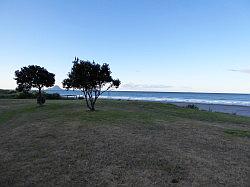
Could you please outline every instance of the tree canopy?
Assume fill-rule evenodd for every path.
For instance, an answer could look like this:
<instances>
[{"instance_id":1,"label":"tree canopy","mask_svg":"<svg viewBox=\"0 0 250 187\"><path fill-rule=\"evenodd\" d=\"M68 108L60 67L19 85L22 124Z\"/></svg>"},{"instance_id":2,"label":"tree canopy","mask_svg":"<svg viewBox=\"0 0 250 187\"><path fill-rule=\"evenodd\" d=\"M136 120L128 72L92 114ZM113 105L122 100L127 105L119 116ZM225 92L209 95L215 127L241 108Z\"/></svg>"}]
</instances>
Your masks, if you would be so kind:
<instances>
[{"instance_id":1,"label":"tree canopy","mask_svg":"<svg viewBox=\"0 0 250 187\"><path fill-rule=\"evenodd\" d=\"M44 86L46 87L50 87L54 85L55 81L55 74L48 72L45 68L35 65L30 65L27 67L22 67L21 70L19 70L15 71L15 78L14 78L16 81L18 86L17 89L18 91L27 92L31 90L31 88L37 88L38 90L38 101L37 99L38 104L42 104L46 101L45 100L42 96L41 90Z\"/></svg>"},{"instance_id":2,"label":"tree canopy","mask_svg":"<svg viewBox=\"0 0 250 187\"><path fill-rule=\"evenodd\" d=\"M108 64L105 63L101 65L97 63L88 61L80 60L77 57L73 62L73 66L66 79L63 82L63 87L68 89L72 88L73 89L78 89L82 91L84 95L86 102L87 107L91 110L95 110L95 104L100 95L106 91L110 90L112 87L117 88L119 87L120 83L121 83L119 79L114 79L112 78L110 69Z\"/></svg>"}]
</instances>

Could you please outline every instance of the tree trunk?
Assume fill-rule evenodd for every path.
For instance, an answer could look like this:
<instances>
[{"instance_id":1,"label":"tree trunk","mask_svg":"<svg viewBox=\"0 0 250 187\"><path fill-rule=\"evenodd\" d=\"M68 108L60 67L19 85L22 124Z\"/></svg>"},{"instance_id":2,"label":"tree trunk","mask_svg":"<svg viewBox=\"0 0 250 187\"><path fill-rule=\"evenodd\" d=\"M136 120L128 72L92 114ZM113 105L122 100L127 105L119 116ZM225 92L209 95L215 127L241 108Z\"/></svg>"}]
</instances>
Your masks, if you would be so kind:
<instances>
[{"instance_id":1,"label":"tree trunk","mask_svg":"<svg viewBox=\"0 0 250 187\"><path fill-rule=\"evenodd\" d=\"M44 104L45 102L45 98L42 97L41 87L38 88L38 93L37 102L40 106Z\"/></svg>"},{"instance_id":2,"label":"tree trunk","mask_svg":"<svg viewBox=\"0 0 250 187\"><path fill-rule=\"evenodd\" d=\"M90 103L87 97L86 101L86 104L88 108L90 111L94 111L91 101Z\"/></svg>"},{"instance_id":3,"label":"tree trunk","mask_svg":"<svg viewBox=\"0 0 250 187\"><path fill-rule=\"evenodd\" d=\"M41 88L39 86L39 97L43 96L42 95L41 92Z\"/></svg>"},{"instance_id":4,"label":"tree trunk","mask_svg":"<svg viewBox=\"0 0 250 187\"><path fill-rule=\"evenodd\" d=\"M89 110L91 111L95 111L95 105L94 107L95 104L91 102L88 98L84 99L86 100L86 104Z\"/></svg>"},{"instance_id":5,"label":"tree trunk","mask_svg":"<svg viewBox=\"0 0 250 187\"><path fill-rule=\"evenodd\" d=\"M88 101L88 97L86 92L84 91L83 90L84 95L87 108L89 108L91 111L91 107Z\"/></svg>"},{"instance_id":6,"label":"tree trunk","mask_svg":"<svg viewBox=\"0 0 250 187\"><path fill-rule=\"evenodd\" d=\"M95 103L91 103L91 109L89 110L94 111L95 111Z\"/></svg>"},{"instance_id":7,"label":"tree trunk","mask_svg":"<svg viewBox=\"0 0 250 187\"><path fill-rule=\"evenodd\" d=\"M92 92L90 94L88 91L82 90L83 94L84 93L86 104L89 110L91 111L95 111L95 104L98 97L96 95L94 99L92 95L91 96Z\"/></svg>"}]
</instances>

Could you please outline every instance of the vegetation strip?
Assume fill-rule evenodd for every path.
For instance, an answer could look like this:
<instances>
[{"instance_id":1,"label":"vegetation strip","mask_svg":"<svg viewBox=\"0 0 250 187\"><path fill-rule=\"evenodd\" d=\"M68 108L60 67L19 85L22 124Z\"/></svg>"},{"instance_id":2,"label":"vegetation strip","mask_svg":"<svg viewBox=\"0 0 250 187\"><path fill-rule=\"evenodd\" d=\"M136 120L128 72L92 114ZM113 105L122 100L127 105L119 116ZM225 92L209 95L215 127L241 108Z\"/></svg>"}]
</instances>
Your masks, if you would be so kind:
<instances>
[{"instance_id":1,"label":"vegetation strip","mask_svg":"<svg viewBox=\"0 0 250 187\"><path fill-rule=\"evenodd\" d=\"M243 130L233 129L228 129L224 131L226 134L231 135L237 137L246 137L250 138L250 131Z\"/></svg>"}]
</instances>

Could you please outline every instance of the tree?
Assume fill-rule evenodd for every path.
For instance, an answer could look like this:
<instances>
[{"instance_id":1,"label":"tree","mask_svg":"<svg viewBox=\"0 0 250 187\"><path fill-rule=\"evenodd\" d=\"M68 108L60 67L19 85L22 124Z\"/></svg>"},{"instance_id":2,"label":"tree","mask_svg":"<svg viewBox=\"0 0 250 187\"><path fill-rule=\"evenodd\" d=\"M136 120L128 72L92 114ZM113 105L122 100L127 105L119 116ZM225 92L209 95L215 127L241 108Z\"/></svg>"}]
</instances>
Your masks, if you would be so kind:
<instances>
[{"instance_id":1,"label":"tree","mask_svg":"<svg viewBox=\"0 0 250 187\"><path fill-rule=\"evenodd\" d=\"M103 65L99 65L98 63L88 61L80 60L77 57L73 62L73 66L70 73L68 74L68 78L66 78L63 82L63 87L68 89L72 88L74 89L78 89L82 91L84 95L87 107L92 111L96 110L95 109L95 104L100 95L107 91L113 87L118 88L120 84L121 83L119 79L113 79L111 76L111 72L109 66L109 64L104 63Z\"/></svg>"},{"instance_id":2,"label":"tree","mask_svg":"<svg viewBox=\"0 0 250 187\"><path fill-rule=\"evenodd\" d=\"M45 97L42 96L42 91L41 91L44 86L46 87L50 87L54 85L55 83L55 74L48 72L45 68L35 65L29 65L28 67L24 67L19 71L20 70L15 71L15 78L14 78L16 81L18 86L17 89L16 87L17 91L21 91L26 93L30 91L32 87L33 88L37 88L38 90L37 104L41 105L45 103Z\"/></svg>"}]
</instances>

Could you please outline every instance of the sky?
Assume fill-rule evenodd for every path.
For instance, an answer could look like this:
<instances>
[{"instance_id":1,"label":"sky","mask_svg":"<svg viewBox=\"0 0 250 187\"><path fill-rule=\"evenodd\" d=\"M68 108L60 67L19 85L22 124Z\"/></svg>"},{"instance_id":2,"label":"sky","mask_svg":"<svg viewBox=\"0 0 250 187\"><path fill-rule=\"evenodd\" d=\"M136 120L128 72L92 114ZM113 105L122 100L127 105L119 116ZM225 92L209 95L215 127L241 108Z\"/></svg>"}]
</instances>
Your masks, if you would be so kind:
<instances>
[{"instance_id":1,"label":"sky","mask_svg":"<svg viewBox=\"0 0 250 187\"><path fill-rule=\"evenodd\" d=\"M76 55L81 59L110 64L113 78L119 78L122 83L120 90L195 92L250 93L250 0L87 0L0 0L0 89L13 89L17 86L13 79L14 72L24 66L35 64L45 67L49 71L56 74L56 84L60 86L62 81L66 77L72 66L72 61Z\"/></svg>"}]
</instances>

